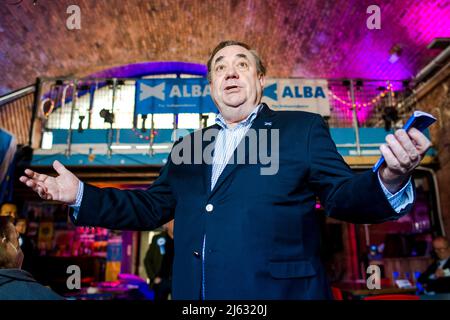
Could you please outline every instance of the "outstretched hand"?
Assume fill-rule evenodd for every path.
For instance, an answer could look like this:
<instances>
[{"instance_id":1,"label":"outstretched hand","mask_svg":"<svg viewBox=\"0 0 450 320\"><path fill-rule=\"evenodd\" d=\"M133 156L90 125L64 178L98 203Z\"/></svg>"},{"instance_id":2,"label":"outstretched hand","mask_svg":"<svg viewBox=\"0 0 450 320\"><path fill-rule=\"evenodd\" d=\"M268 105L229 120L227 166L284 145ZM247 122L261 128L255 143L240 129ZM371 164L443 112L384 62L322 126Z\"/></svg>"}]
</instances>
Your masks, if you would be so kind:
<instances>
[{"instance_id":1,"label":"outstretched hand","mask_svg":"<svg viewBox=\"0 0 450 320\"><path fill-rule=\"evenodd\" d=\"M22 176L18 179L25 184L38 194L42 199L59 201L67 204L71 204L75 203L79 184L79 179L63 165L59 161L55 160L53 163L53 167L58 174L56 177L46 175L35 172L29 169L24 170L26 176Z\"/></svg>"}]
</instances>

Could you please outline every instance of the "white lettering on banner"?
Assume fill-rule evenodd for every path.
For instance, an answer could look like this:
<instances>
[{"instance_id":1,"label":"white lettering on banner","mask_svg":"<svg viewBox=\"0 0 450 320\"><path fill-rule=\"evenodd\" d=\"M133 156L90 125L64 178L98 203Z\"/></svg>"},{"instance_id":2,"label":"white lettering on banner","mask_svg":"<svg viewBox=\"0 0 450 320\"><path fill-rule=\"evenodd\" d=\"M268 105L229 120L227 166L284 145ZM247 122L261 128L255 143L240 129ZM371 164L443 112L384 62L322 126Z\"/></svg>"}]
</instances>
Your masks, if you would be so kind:
<instances>
[{"instance_id":1,"label":"white lettering on banner","mask_svg":"<svg viewBox=\"0 0 450 320\"><path fill-rule=\"evenodd\" d=\"M188 90L187 91L187 86L185 85L183 85L183 97L191 97L191 96Z\"/></svg>"},{"instance_id":2,"label":"white lettering on banner","mask_svg":"<svg viewBox=\"0 0 450 320\"><path fill-rule=\"evenodd\" d=\"M192 88L192 96L195 97L200 97L202 95L201 86L199 85L193 85Z\"/></svg>"},{"instance_id":3,"label":"white lettering on banner","mask_svg":"<svg viewBox=\"0 0 450 320\"><path fill-rule=\"evenodd\" d=\"M182 97L181 92L178 86L177 85L173 85L169 95L170 98L175 97Z\"/></svg>"},{"instance_id":4,"label":"white lettering on banner","mask_svg":"<svg viewBox=\"0 0 450 320\"><path fill-rule=\"evenodd\" d=\"M194 98L200 97L204 97L210 94L210 92L209 85L207 85L202 89L202 85L182 85L181 90L179 85L173 85L170 92L169 96L170 98L175 97L183 98L196 97Z\"/></svg>"},{"instance_id":5,"label":"white lettering on banner","mask_svg":"<svg viewBox=\"0 0 450 320\"><path fill-rule=\"evenodd\" d=\"M203 97L210 95L210 86L209 84L205 86L203 90Z\"/></svg>"}]
</instances>

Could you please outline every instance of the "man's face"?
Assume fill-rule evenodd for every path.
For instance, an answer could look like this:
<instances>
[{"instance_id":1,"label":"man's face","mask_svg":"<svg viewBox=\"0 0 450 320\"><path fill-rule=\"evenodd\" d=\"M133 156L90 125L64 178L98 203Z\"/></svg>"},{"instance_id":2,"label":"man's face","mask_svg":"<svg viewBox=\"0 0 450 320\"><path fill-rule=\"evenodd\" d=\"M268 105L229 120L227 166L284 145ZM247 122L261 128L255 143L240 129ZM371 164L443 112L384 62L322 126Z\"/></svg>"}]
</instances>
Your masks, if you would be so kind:
<instances>
[{"instance_id":1,"label":"man's face","mask_svg":"<svg viewBox=\"0 0 450 320\"><path fill-rule=\"evenodd\" d=\"M15 227L18 233L21 234L25 234L26 232L27 224L26 226L26 221L24 220L18 220L16 223Z\"/></svg>"},{"instance_id":2,"label":"man's face","mask_svg":"<svg viewBox=\"0 0 450 320\"><path fill-rule=\"evenodd\" d=\"M441 261L450 257L450 248L447 242L443 240L439 239L440 240L435 240L433 243L433 247L436 254Z\"/></svg>"},{"instance_id":3,"label":"man's face","mask_svg":"<svg viewBox=\"0 0 450 320\"><path fill-rule=\"evenodd\" d=\"M224 48L216 53L212 60L211 67L211 95L221 114L229 124L236 123L246 118L260 102L265 81L264 76L258 74L255 59L251 52L243 47L236 45L232 45Z\"/></svg>"}]
</instances>

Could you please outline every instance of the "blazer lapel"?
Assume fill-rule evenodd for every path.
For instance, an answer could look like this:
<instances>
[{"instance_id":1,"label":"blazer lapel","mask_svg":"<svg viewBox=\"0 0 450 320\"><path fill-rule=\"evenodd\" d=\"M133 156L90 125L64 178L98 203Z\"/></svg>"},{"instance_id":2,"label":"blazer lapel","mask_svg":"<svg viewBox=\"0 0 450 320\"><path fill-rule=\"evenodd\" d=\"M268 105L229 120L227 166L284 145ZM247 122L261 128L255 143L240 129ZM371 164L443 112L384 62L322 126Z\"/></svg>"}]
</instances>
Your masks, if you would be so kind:
<instances>
[{"instance_id":1,"label":"blazer lapel","mask_svg":"<svg viewBox=\"0 0 450 320\"><path fill-rule=\"evenodd\" d=\"M260 111L254 120L249 130L255 130L256 132L257 139L259 139L259 129L270 129L272 125L273 119L275 112L270 109L264 102ZM237 163L237 150L243 147L240 145L245 142L247 134L246 134L239 143L237 147L234 151L230 159L233 163L228 163L219 177L213 189L210 194L211 197L220 187L224 182L230 175L240 164ZM208 171L209 175L208 179L209 183L208 187L210 190L212 171L212 165L209 165ZM246 145L245 148L246 164L248 161L248 145Z\"/></svg>"}]
</instances>

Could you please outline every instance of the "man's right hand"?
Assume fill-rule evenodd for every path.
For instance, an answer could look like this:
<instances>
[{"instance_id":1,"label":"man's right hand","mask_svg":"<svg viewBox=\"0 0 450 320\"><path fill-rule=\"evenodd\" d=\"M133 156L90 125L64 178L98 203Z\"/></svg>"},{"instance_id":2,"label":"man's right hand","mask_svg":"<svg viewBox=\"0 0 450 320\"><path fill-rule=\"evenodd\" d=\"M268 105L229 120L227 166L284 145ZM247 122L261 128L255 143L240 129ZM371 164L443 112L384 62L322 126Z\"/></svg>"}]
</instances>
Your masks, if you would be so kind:
<instances>
[{"instance_id":1,"label":"man's right hand","mask_svg":"<svg viewBox=\"0 0 450 320\"><path fill-rule=\"evenodd\" d=\"M445 273L443 269L442 268L438 268L435 273L435 276L438 278L445 277Z\"/></svg>"},{"instance_id":2,"label":"man's right hand","mask_svg":"<svg viewBox=\"0 0 450 320\"><path fill-rule=\"evenodd\" d=\"M43 174L40 174L29 169L25 169L26 176L22 176L18 179L25 184L38 194L42 199L59 201L68 204L73 204L75 203L79 185L79 179L70 171L63 166L59 161L55 160L53 163L54 168L58 174L58 176L54 177Z\"/></svg>"}]
</instances>

